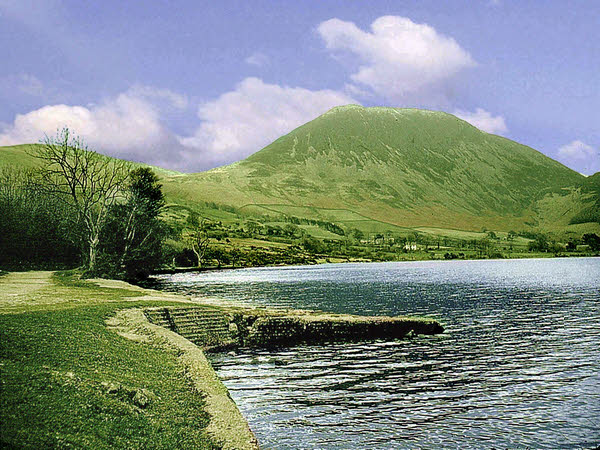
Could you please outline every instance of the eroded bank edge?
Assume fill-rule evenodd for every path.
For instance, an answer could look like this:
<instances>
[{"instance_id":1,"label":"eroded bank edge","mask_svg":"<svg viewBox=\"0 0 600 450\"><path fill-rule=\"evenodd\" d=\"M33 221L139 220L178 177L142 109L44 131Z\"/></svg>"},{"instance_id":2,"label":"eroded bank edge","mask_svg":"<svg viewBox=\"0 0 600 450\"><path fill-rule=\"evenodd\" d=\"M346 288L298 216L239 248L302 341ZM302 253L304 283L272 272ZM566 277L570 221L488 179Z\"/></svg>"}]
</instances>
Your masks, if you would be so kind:
<instances>
[{"instance_id":1,"label":"eroded bank edge","mask_svg":"<svg viewBox=\"0 0 600 450\"><path fill-rule=\"evenodd\" d=\"M197 391L205 396L206 410L210 418L210 422L207 428L207 432L216 443L226 449L258 449L258 443L247 422L230 396L228 391L216 374L202 350L197 346L182 336L161 326L150 323L141 308L130 308L118 311L116 315L106 322L109 327L125 338L140 341L151 341L172 350L176 351L180 363Z\"/></svg>"}]
</instances>

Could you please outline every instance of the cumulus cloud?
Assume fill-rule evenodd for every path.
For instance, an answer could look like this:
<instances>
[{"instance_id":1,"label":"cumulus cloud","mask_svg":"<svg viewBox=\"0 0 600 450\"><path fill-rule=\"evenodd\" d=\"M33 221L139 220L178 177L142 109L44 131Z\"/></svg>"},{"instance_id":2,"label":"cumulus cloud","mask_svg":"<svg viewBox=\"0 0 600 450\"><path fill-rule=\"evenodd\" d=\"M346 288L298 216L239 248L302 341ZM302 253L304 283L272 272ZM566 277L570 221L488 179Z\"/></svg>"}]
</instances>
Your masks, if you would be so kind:
<instances>
[{"instance_id":1,"label":"cumulus cloud","mask_svg":"<svg viewBox=\"0 0 600 450\"><path fill-rule=\"evenodd\" d=\"M269 62L269 58L265 54L258 52L256 52L246 58L245 61L247 64L262 67L268 64Z\"/></svg>"},{"instance_id":2,"label":"cumulus cloud","mask_svg":"<svg viewBox=\"0 0 600 450\"><path fill-rule=\"evenodd\" d=\"M481 108L476 108L475 112L471 112L462 110L455 110L452 114L468 122L479 129L488 133L504 135L508 130L503 116L494 116L489 112Z\"/></svg>"},{"instance_id":3,"label":"cumulus cloud","mask_svg":"<svg viewBox=\"0 0 600 450\"><path fill-rule=\"evenodd\" d=\"M194 134L188 137L181 137L180 141L184 146L197 149L195 156L196 163L207 167L232 162L243 158L267 145L282 135L325 112L332 107L357 102L349 96L340 92L329 90L314 91L302 88L295 88L266 83L257 78L246 78L233 90L222 95L215 100L203 104L199 107L198 116L201 122Z\"/></svg>"},{"instance_id":4,"label":"cumulus cloud","mask_svg":"<svg viewBox=\"0 0 600 450\"><path fill-rule=\"evenodd\" d=\"M565 164L581 173L590 175L596 172L600 171L600 152L589 145L580 140L575 140L570 143L563 146L558 149L558 159Z\"/></svg>"},{"instance_id":5,"label":"cumulus cloud","mask_svg":"<svg viewBox=\"0 0 600 450\"><path fill-rule=\"evenodd\" d=\"M167 162L172 165L174 160L182 150L176 138L162 123L158 108L147 99L152 97L150 88L136 87L96 105L80 106L73 106L61 104L45 106L25 114L18 114L12 124L6 125L0 133L0 145L10 145L39 142L45 135L52 136L62 127L68 127L84 139L90 148L113 156L159 164ZM169 97L169 101L180 105L180 99L162 90L157 90L153 93L162 98Z\"/></svg>"},{"instance_id":6,"label":"cumulus cloud","mask_svg":"<svg viewBox=\"0 0 600 450\"><path fill-rule=\"evenodd\" d=\"M399 102L411 98L420 98L435 97L444 94L447 82L463 70L475 65L473 58L453 38L442 35L429 25L413 23L409 18L394 16L383 16L372 22L370 31L363 31L353 23L334 18L320 24L317 31L323 39L328 49L335 52L346 52L358 59L359 65L358 70L351 76L352 80L368 87L380 96Z\"/></svg>"},{"instance_id":7,"label":"cumulus cloud","mask_svg":"<svg viewBox=\"0 0 600 450\"><path fill-rule=\"evenodd\" d=\"M591 146L579 140L575 140L570 143L559 148L558 154L565 158L569 158L583 160L594 157L597 153Z\"/></svg>"},{"instance_id":8,"label":"cumulus cloud","mask_svg":"<svg viewBox=\"0 0 600 450\"><path fill-rule=\"evenodd\" d=\"M57 130L65 126L84 139L91 149L113 156L185 171L197 171L236 161L260 149L282 135L336 106L356 102L353 98L340 92L329 90L312 91L307 89L268 84L257 78L247 78L237 85L235 89L222 95L215 100L201 104L198 111L199 124L195 132L188 136L178 136L165 125L163 116L165 107L186 108L187 98L171 91L144 86L134 86L129 90L98 104L84 106L59 104L46 106L24 114L18 114L12 123L0 127L0 146L39 142L45 135L54 136Z\"/></svg>"}]
</instances>

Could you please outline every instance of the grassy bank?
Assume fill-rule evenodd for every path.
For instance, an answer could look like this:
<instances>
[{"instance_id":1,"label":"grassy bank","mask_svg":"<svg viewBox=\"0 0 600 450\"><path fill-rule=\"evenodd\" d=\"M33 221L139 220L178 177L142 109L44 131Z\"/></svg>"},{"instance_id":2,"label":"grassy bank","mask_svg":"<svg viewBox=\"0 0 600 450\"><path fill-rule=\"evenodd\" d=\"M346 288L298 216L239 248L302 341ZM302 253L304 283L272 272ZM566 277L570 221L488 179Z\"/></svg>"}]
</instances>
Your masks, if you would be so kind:
<instances>
[{"instance_id":1,"label":"grassy bank","mask_svg":"<svg viewBox=\"0 0 600 450\"><path fill-rule=\"evenodd\" d=\"M212 448L218 446L207 432L210 417L205 410L205 398L185 373L176 351L153 340L138 342L124 338L108 328L105 322L123 308L177 304L161 298L155 298L138 289L119 287L100 287L93 283L79 281L69 276L52 276L48 271L4 275L0 280L0 447L47 448L145 448Z\"/></svg>"}]
</instances>

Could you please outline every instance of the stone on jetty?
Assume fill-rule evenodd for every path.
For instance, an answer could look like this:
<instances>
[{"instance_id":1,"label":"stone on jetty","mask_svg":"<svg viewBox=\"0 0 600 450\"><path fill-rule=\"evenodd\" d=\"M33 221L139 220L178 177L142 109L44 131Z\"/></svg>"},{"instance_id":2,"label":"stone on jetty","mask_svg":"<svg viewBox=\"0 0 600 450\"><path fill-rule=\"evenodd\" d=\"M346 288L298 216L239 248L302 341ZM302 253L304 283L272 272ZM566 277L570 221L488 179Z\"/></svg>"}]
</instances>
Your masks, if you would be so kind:
<instances>
[{"instance_id":1,"label":"stone on jetty","mask_svg":"<svg viewBox=\"0 0 600 450\"><path fill-rule=\"evenodd\" d=\"M443 328L436 320L404 317L371 317L295 310L289 311L232 307L185 306L179 307L148 308L144 311L149 321L178 333L201 347L208 349L218 349L243 346L257 347L286 346L303 344L383 339L387 340L400 339L410 335L426 334L431 335L444 332Z\"/></svg>"}]
</instances>

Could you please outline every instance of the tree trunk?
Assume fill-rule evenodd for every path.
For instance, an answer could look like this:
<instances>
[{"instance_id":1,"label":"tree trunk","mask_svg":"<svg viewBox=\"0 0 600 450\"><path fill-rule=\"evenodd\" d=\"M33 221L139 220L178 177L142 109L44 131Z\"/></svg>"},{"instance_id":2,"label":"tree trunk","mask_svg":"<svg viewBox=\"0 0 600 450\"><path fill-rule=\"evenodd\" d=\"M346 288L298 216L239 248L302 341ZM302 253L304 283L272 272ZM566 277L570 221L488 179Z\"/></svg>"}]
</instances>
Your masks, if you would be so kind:
<instances>
[{"instance_id":1,"label":"tree trunk","mask_svg":"<svg viewBox=\"0 0 600 450\"><path fill-rule=\"evenodd\" d=\"M96 261L97 249L99 241L98 237L95 237L90 241L89 252L88 270L91 272L95 271Z\"/></svg>"},{"instance_id":2,"label":"tree trunk","mask_svg":"<svg viewBox=\"0 0 600 450\"><path fill-rule=\"evenodd\" d=\"M196 248L192 246L192 250L195 255L197 260L197 264L196 267L200 268L201 266L201 257L199 253L196 249Z\"/></svg>"}]
</instances>

